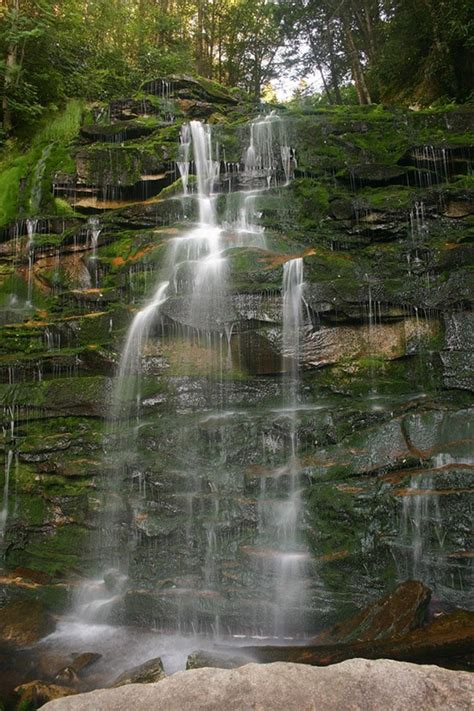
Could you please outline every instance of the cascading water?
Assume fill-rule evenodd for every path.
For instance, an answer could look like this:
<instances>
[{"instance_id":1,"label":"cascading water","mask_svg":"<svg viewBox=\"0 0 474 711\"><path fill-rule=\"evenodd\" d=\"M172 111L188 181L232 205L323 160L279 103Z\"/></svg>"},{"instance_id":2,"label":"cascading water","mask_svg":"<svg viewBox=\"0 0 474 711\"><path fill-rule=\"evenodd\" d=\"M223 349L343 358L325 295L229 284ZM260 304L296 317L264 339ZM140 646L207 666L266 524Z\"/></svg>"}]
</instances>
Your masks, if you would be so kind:
<instances>
[{"instance_id":1,"label":"cascading water","mask_svg":"<svg viewBox=\"0 0 474 711\"><path fill-rule=\"evenodd\" d=\"M27 219L26 222L28 239L26 249L28 257L28 276L27 299L27 305L32 306L33 286L33 273L35 249L34 245L36 232L38 221L37 219Z\"/></svg>"},{"instance_id":2,"label":"cascading water","mask_svg":"<svg viewBox=\"0 0 474 711\"><path fill-rule=\"evenodd\" d=\"M283 283L283 341L284 401L281 413L286 424L288 445L286 465L274 472L272 478L279 482L280 498L270 497L266 490L266 483L263 479L259 505L259 527L264 539L272 540L271 548L261 553L264 577L261 583L270 582L271 592L270 600L273 613L273 618L270 628L273 636L281 637L304 631L304 610L306 602L305 582L309 558L309 554L299 534L302 510L300 472L297 456L298 443L297 428L299 384L300 350L302 327L303 287L303 259L298 258L287 261L284 266Z\"/></svg>"},{"instance_id":3,"label":"cascading water","mask_svg":"<svg viewBox=\"0 0 474 711\"><path fill-rule=\"evenodd\" d=\"M92 249L92 253L90 257L90 261L93 279L93 283L96 288L98 285L98 277L97 256L98 242L102 229L100 225L100 220L96 217L91 217L88 222L90 235L90 244Z\"/></svg>"},{"instance_id":4,"label":"cascading water","mask_svg":"<svg viewBox=\"0 0 474 711\"><path fill-rule=\"evenodd\" d=\"M157 347L154 342L171 328L167 319L168 310L178 309L180 328L177 333L183 351L196 348L201 354L200 372L205 375L209 394L217 409L211 416L191 422L183 434L183 444L189 451L185 486L176 492L176 502L183 501L183 537L186 545L175 564L174 573L178 582L166 593L166 600L176 606L174 630L220 632L219 600L223 586L222 549L227 547L232 558L239 554L238 541L226 542L232 519L229 496L235 486L228 469L232 444L225 433L238 413L226 410L228 382L226 373L232 373L232 340L236 318L228 288L229 266L226 250L237 246L265 248L263 229L256 225L258 195L278 180L278 174L288 178L287 152L281 148L282 129L278 118L272 115L269 119L258 119L250 126L250 145L244 154L243 168L237 179L243 186L251 182L251 189L223 195L213 192L223 181L211 127L194 120L182 128L178 166L182 178L184 199L197 203L198 222L183 234L171 237L154 296L135 315L127 334L118 369L108 439L112 446L108 460L113 469L113 491L109 491L102 524L103 578L81 589L76 608L84 619L98 619L120 602L129 570L142 526L161 505L154 492L158 482L149 481L139 464L143 435L148 426L142 410L146 354ZM257 503L262 513L259 525L264 538L273 537L279 547L268 568L256 572L256 588L264 589L271 580L256 608L266 610L262 619L254 619L253 628L263 633L280 635L292 630L303 605L301 571L307 554L297 539L300 499L296 453L296 427L295 418L301 313L302 260L291 260L285 268L283 329L287 363L291 363L285 397L290 433L290 450L284 476L287 485L283 499ZM211 426L218 439L209 441L209 452L204 461L199 459L198 449L202 431ZM128 489L132 498L132 522L128 521L118 493ZM227 606L238 620L242 603L233 591ZM234 206L223 209L224 220L219 224L217 207L220 196ZM157 618L155 624L169 629L170 619L163 623ZM166 554L166 549L156 551L160 562ZM195 177L191 189L189 178L191 172ZM177 451L176 463L184 457Z\"/></svg>"},{"instance_id":5,"label":"cascading water","mask_svg":"<svg viewBox=\"0 0 474 711\"><path fill-rule=\"evenodd\" d=\"M43 180L47 161L50 155L53 146L50 144L44 148L40 158L35 167L32 177L32 181L30 195L30 200L31 214L35 215L39 214L41 205L42 196Z\"/></svg>"},{"instance_id":6,"label":"cascading water","mask_svg":"<svg viewBox=\"0 0 474 711\"><path fill-rule=\"evenodd\" d=\"M10 406L6 408L6 414L9 420L9 428L4 428L3 434L3 438L6 444L5 455L4 481L2 503L0 511L0 543L4 538L8 520L10 497L10 483L13 462L15 457L15 406Z\"/></svg>"},{"instance_id":7,"label":"cascading water","mask_svg":"<svg viewBox=\"0 0 474 711\"><path fill-rule=\"evenodd\" d=\"M265 177L269 188L276 177L279 164L278 158L275 154L275 145L278 141L280 148L280 159L286 181L290 179L292 171L296 165L296 161L293 149L288 145L285 124L275 112L271 113L263 117L259 117L250 124L250 142L245 155L245 172L252 176Z\"/></svg>"}]
</instances>

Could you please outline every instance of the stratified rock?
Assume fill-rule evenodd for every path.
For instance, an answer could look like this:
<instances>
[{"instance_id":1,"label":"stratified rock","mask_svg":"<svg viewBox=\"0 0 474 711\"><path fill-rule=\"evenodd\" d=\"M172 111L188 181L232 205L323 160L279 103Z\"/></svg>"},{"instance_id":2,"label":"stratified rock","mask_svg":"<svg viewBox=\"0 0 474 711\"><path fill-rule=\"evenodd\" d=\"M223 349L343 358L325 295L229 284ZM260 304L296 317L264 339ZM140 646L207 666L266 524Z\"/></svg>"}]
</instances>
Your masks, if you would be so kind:
<instances>
[{"instance_id":1,"label":"stratified rock","mask_svg":"<svg viewBox=\"0 0 474 711\"><path fill-rule=\"evenodd\" d=\"M117 142L117 143L137 138L148 135L158 128L156 124L150 124L142 123L138 121L129 120L127 121L118 121L112 124L90 124L82 126L80 132L82 137L90 141Z\"/></svg>"},{"instance_id":2,"label":"stratified rock","mask_svg":"<svg viewBox=\"0 0 474 711\"><path fill-rule=\"evenodd\" d=\"M390 360L397 359L420 349L420 345L435 337L439 329L437 321L419 321L407 318L403 321L392 323L377 324L370 327L346 325L331 327L321 327L308 333L303 349L303 360L305 364L318 367L338 362L347 358L378 357Z\"/></svg>"},{"instance_id":3,"label":"stratified rock","mask_svg":"<svg viewBox=\"0 0 474 711\"><path fill-rule=\"evenodd\" d=\"M21 646L32 644L53 631L55 627L55 623L53 619L46 611L42 603L34 600L13 602L0 609L0 639Z\"/></svg>"},{"instance_id":4,"label":"stratified rock","mask_svg":"<svg viewBox=\"0 0 474 711\"><path fill-rule=\"evenodd\" d=\"M75 711L81 709L99 709L103 711L147 711L152 708L173 711L188 709L195 711L244 711L248 709L268 709L274 711L299 711L303 709L317 709L321 711L368 711L417 709L417 711L458 710L470 708L474 691L474 678L468 673L380 660L376 661L353 660L325 669L317 669L302 665L277 663L263 667L253 663L235 670L201 669L178 673L157 684L142 686L133 685L119 689L101 690L51 702L44 707L48 711Z\"/></svg>"},{"instance_id":5,"label":"stratified rock","mask_svg":"<svg viewBox=\"0 0 474 711\"><path fill-rule=\"evenodd\" d=\"M166 678L163 667L162 661L160 657L156 657L140 665L138 665L124 672L116 679L112 685L114 687L118 687L130 684L148 684L160 681Z\"/></svg>"},{"instance_id":6,"label":"stratified rock","mask_svg":"<svg viewBox=\"0 0 474 711\"><path fill-rule=\"evenodd\" d=\"M316 637L312 642L320 644L332 642L337 643L355 641L365 641L390 638L404 635L422 625L425 620L431 596L431 590L421 582L412 580L401 583L390 593L350 619L331 628Z\"/></svg>"},{"instance_id":7,"label":"stratified rock","mask_svg":"<svg viewBox=\"0 0 474 711\"><path fill-rule=\"evenodd\" d=\"M41 707L48 702L76 694L78 693L70 688L44 682L39 680L35 680L19 686L15 688L15 693L20 697L17 708L26 709L32 711Z\"/></svg>"}]
</instances>

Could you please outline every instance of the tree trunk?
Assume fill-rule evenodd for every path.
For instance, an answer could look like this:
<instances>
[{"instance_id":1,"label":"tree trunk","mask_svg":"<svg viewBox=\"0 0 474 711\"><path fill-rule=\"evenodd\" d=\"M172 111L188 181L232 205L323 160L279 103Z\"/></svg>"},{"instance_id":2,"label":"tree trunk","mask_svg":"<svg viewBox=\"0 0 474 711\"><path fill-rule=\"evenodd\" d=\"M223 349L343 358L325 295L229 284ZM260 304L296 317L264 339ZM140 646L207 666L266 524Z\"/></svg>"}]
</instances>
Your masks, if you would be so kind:
<instances>
[{"instance_id":1,"label":"tree trunk","mask_svg":"<svg viewBox=\"0 0 474 711\"><path fill-rule=\"evenodd\" d=\"M329 65L331 80L332 87L334 92L335 102L337 104L342 104L342 99L339 87L339 83L337 74L335 58L335 53L333 37L327 22L325 27L329 56Z\"/></svg>"},{"instance_id":2,"label":"tree trunk","mask_svg":"<svg viewBox=\"0 0 474 711\"><path fill-rule=\"evenodd\" d=\"M16 42L12 41L8 45L5 60L5 69L4 88L2 100L3 128L7 136L11 131L13 126L10 105L8 96L9 90L14 86L14 69L17 63L18 46ZM13 16L12 21L12 30L14 29L18 19L19 11L19 0L15 0L12 9Z\"/></svg>"},{"instance_id":3,"label":"tree trunk","mask_svg":"<svg viewBox=\"0 0 474 711\"><path fill-rule=\"evenodd\" d=\"M355 85L358 98L360 104L370 104L372 103L369 91L367 86L363 69L360 59L358 50L356 46L350 26L346 19L344 19L344 32L347 44L348 53L352 70L352 74Z\"/></svg>"},{"instance_id":4,"label":"tree trunk","mask_svg":"<svg viewBox=\"0 0 474 711\"><path fill-rule=\"evenodd\" d=\"M196 48L196 66L198 74L204 74L204 44L203 40L204 26L204 11L203 4L205 0L198 0L197 7L197 25Z\"/></svg>"},{"instance_id":5,"label":"tree trunk","mask_svg":"<svg viewBox=\"0 0 474 711\"><path fill-rule=\"evenodd\" d=\"M317 67L320 74L324 89L326 93L328 100L329 104L332 105L334 104L334 101L330 91L330 89L325 78L322 67L319 63Z\"/></svg>"}]
</instances>

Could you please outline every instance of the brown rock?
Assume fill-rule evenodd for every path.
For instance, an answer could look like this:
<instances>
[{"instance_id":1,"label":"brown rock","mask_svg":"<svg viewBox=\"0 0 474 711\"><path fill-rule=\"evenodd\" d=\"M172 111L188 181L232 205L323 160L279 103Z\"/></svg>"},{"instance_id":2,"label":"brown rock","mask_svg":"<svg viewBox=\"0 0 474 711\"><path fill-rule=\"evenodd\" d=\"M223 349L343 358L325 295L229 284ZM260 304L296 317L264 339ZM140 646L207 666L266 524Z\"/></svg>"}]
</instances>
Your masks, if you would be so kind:
<instances>
[{"instance_id":1,"label":"brown rock","mask_svg":"<svg viewBox=\"0 0 474 711\"><path fill-rule=\"evenodd\" d=\"M46 585L50 584L52 579L50 575L41 571L19 566L13 570L13 575L20 578L36 583L40 585Z\"/></svg>"},{"instance_id":2,"label":"brown rock","mask_svg":"<svg viewBox=\"0 0 474 711\"><path fill-rule=\"evenodd\" d=\"M425 622L429 603L431 598L431 590L419 581L410 580L400 584L390 593L350 619L343 622L322 633L312 640L312 644L322 644L333 642L368 641L402 636L419 627Z\"/></svg>"},{"instance_id":3,"label":"brown rock","mask_svg":"<svg viewBox=\"0 0 474 711\"><path fill-rule=\"evenodd\" d=\"M35 680L19 686L15 688L15 692L19 697L18 708L24 708L32 711L39 708L48 702L78 693L75 690L65 687L53 684L49 684L39 680Z\"/></svg>"},{"instance_id":4,"label":"brown rock","mask_svg":"<svg viewBox=\"0 0 474 711\"><path fill-rule=\"evenodd\" d=\"M117 687L129 684L147 684L160 681L166 677L160 656L149 660L142 664L134 667L121 674L115 681L112 686Z\"/></svg>"},{"instance_id":5,"label":"brown rock","mask_svg":"<svg viewBox=\"0 0 474 711\"><path fill-rule=\"evenodd\" d=\"M435 336L439 330L439 325L436 321L420 320L412 318L407 319L393 323L377 323L369 327L365 325L361 326L344 325L331 327L324 326L311 332L305 340L303 351L303 359L305 364L317 367L336 363L342 360L366 357L379 357L389 360L398 359L413 351L419 349L419 343Z\"/></svg>"},{"instance_id":6,"label":"brown rock","mask_svg":"<svg viewBox=\"0 0 474 711\"><path fill-rule=\"evenodd\" d=\"M34 643L54 630L55 626L54 620L45 610L43 604L39 601L29 600L27 601L15 601L0 609L0 638L4 641L12 643L19 646L25 646Z\"/></svg>"},{"instance_id":7,"label":"brown rock","mask_svg":"<svg viewBox=\"0 0 474 711\"><path fill-rule=\"evenodd\" d=\"M55 678L56 680L65 681L76 681L81 672L89 667L99 660L102 656L100 653L86 652L75 656L72 663L62 668L56 673Z\"/></svg>"},{"instance_id":8,"label":"brown rock","mask_svg":"<svg viewBox=\"0 0 474 711\"><path fill-rule=\"evenodd\" d=\"M412 631L405 635L388 639L384 639L312 646L287 647L273 646L260 647L256 646L239 648L239 652L250 655L260 663L269 663L281 661L321 666L332 665L348 659L362 658L367 659L388 659L421 663L448 663L457 657L463 657L470 654L474 648L474 612L459 610L451 614L439 617L424 627Z\"/></svg>"}]
</instances>

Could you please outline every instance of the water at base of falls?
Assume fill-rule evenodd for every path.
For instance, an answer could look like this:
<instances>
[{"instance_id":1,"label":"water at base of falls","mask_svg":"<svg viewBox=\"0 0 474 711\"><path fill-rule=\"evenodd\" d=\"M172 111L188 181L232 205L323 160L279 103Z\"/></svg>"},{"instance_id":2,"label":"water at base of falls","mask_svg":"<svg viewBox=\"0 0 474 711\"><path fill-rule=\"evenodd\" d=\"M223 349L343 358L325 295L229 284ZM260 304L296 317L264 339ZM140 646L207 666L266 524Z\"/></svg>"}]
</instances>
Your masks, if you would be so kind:
<instances>
[{"instance_id":1,"label":"water at base of falls","mask_svg":"<svg viewBox=\"0 0 474 711\"><path fill-rule=\"evenodd\" d=\"M265 236L258 224L258 196L272 185L286 184L290 174L291 150L283 143L284 133L280 120L274 115L251 123L249 146L244 155L241 183L247 189L229 193L228 206L221 221L218 214L216 186L221 185L220 162L210 127L194 120L182 128L178 165L185 194L183 199L197 201L199 221L184 233L169 240L166 259L153 296L136 314L127 333L116 380L106 459L114 484L106 493L105 512L100 526L103 571L99 579L81 587L76 598L76 616L86 622L131 619L126 610L133 607L132 622L136 613L133 586L138 574L146 582L147 625L183 633L239 634L281 637L302 634L306 597L304 580L310 559L301 539L301 488L297 452L297 419L299 347L301 329L303 268L302 259L290 260L284 267L283 298L283 415L286 460L279 473L271 470L268 478L276 482L276 495L264 476L254 503L239 493L246 475L232 462L233 428L243 412L229 410L233 368L232 339L237 320L229 287L230 274L227 249L237 247L265 248ZM200 374L215 411L206 417L193 418L181 433L175 459L162 473L150 478L140 461L144 441L159 449L159 440L143 412L144 353L167 344L156 337L166 331L166 315L173 306L180 311L179 350L198 352ZM162 534L160 476L180 481L172 497L177 512L168 525L178 541L168 548L166 531ZM239 522L236 505L256 510L252 523ZM144 544L149 570L137 569L137 547ZM205 458L198 450L205 430L210 433ZM132 504L125 505L119 493L128 489ZM249 560L239 583L236 567ZM264 440L260 456L265 457L267 445ZM151 469L160 464L149 458Z\"/></svg>"}]
</instances>

